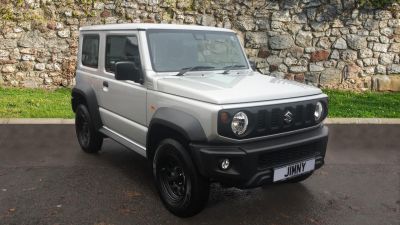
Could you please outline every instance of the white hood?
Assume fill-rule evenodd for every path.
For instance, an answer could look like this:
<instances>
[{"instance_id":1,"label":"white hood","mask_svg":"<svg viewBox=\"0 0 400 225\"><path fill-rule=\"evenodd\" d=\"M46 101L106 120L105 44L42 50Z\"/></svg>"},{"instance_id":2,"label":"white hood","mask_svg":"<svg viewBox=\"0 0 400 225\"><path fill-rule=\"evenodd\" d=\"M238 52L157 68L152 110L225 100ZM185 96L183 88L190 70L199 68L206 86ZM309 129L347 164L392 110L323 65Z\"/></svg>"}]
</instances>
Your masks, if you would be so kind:
<instances>
[{"instance_id":1,"label":"white hood","mask_svg":"<svg viewBox=\"0 0 400 225\"><path fill-rule=\"evenodd\" d=\"M274 100L315 95L322 93L320 89L296 82L277 78L265 75L255 72L251 72L246 74L240 74L234 73L230 74L212 73L208 73L204 75L200 74L186 74L183 76L166 76L157 80L157 90L167 93L180 96L194 99L215 104L228 104Z\"/></svg>"}]
</instances>

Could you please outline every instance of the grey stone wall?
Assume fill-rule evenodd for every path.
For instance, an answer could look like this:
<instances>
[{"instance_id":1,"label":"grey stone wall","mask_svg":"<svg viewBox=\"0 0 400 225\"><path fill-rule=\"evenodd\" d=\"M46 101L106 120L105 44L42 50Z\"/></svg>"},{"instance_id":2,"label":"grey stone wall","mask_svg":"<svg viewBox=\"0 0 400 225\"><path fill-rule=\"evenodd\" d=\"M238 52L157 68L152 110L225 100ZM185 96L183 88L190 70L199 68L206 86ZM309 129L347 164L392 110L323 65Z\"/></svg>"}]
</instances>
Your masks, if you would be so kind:
<instances>
[{"instance_id":1,"label":"grey stone wall","mask_svg":"<svg viewBox=\"0 0 400 225\"><path fill-rule=\"evenodd\" d=\"M236 0L221 0L217 1L203 0L122 0L112 1L90 0L16 0L0 0L0 85L30 87L43 87L70 86L74 84L74 75L79 27L84 25L135 22L194 24L231 28L237 31L245 46L247 55L256 62L258 70L262 73L324 87L363 90L385 90L400 91L400 42L400 7L396 4L386 9L373 9L359 8L354 0Z\"/></svg>"}]
</instances>

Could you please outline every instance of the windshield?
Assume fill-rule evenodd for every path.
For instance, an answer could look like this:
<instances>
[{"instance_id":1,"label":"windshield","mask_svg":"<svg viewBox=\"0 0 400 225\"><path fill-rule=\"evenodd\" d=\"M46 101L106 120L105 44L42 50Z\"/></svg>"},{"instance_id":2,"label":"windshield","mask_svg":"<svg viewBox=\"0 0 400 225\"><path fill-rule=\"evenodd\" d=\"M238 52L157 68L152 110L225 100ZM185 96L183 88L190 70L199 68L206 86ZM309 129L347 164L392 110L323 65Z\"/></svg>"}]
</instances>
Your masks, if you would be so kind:
<instances>
[{"instance_id":1,"label":"windshield","mask_svg":"<svg viewBox=\"0 0 400 225\"><path fill-rule=\"evenodd\" d=\"M204 70L241 69L247 69L248 67L246 59L237 37L234 33L228 32L203 31L185 30L148 30L147 34L151 60L153 68L156 72L168 72L179 71L185 68L198 67L209 68Z\"/></svg>"}]
</instances>

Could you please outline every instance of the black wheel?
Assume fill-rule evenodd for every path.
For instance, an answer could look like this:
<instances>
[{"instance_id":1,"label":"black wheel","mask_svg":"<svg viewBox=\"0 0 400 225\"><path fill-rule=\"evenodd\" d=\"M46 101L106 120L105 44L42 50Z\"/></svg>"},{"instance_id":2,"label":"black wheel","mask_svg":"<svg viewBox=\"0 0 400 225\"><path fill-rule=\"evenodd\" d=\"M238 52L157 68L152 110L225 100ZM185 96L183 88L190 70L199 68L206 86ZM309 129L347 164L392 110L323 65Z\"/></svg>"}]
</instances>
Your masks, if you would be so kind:
<instances>
[{"instance_id":1,"label":"black wheel","mask_svg":"<svg viewBox=\"0 0 400 225\"><path fill-rule=\"evenodd\" d=\"M311 173L313 172L309 173L295 177L291 179L285 180L277 183L298 183L303 181L310 177L313 173Z\"/></svg>"},{"instance_id":2,"label":"black wheel","mask_svg":"<svg viewBox=\"0 0 400 225\"><path fill-rule=\"evenodd\" d=\"M90 115L86 106L81 104L77 107L76 111L75 120L75 128L78 141L83 151L87 152L88 153L94 153L98 152L101 148L103 142L103 138L102 134L97 131L94 127L94 125L92 122Z\"/></svg>"},{"instance_id":3,"label":"black wheel","mask_svg":"<svg viewBox=\"0 0 400 225\"><path fill-rule=\"evenodd\" d=\"M173 139L164 139L159 145L156 151L153 161L153 172L157 188L161 199L166 208L175 215L181 217L189 217L194 215L201 211L205 206L208 200L209 192L209 184L208 180L201 176L196 169L188 153L181 143Z\"/></svg>"}]
</instances>

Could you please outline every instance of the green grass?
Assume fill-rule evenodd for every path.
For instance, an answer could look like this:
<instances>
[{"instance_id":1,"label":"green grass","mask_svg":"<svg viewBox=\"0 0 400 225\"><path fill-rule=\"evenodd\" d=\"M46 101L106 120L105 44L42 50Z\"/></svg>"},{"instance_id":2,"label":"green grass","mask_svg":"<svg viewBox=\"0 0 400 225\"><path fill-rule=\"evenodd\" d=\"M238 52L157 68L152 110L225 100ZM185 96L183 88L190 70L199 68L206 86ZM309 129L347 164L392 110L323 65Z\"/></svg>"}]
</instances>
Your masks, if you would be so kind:
<instances>
[{"instance_id":1,"label":"green grass","mask_svg":"<svg viewBox=\"0 0 400 225\"><path fill-rule=\"evenodd\" d=\"M40 89L4 88L0 87L0 118L73 118L73 113L71 107L71 90L66 88L54 90L53 91Z\"/></svg>"},{"instance_id":2,"label":"green grass","mask_svg":"<svg viewBox=\"0 0 400 225\"><path fill-rule=\"evenodd\" d=\"M347 91L327 90L323 90L329 97L329 117L342 117L373 118L400 118L400 93L386 92L383 93L379 92L370 92L356 93Z\"/></svg>"},{"instance_id":3,"label":"green grass","mask_svg":"<svg viewBox=\"0 0 400 225\"><path fill-rule=\"evenodd\" d=\"M70 104L70 96L71 90L64 88L51 91L47 90L37 89L5 88L0 87L0 118L73 118L73 113ZM378 118L400 118L400 93L383 93L371 92L357 93L345 91L329 90L324 90L325 93L329 95L329 117L341 117Z\"/></svg>"}]
</instances>

